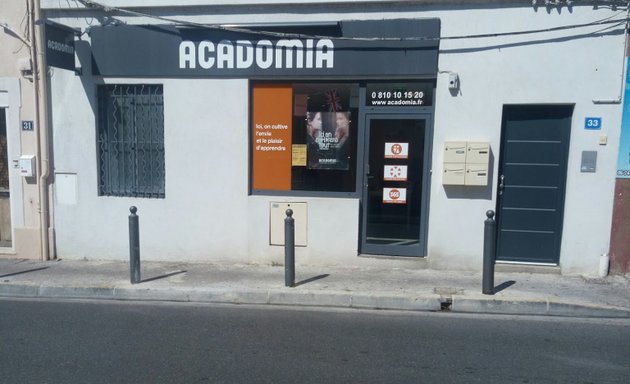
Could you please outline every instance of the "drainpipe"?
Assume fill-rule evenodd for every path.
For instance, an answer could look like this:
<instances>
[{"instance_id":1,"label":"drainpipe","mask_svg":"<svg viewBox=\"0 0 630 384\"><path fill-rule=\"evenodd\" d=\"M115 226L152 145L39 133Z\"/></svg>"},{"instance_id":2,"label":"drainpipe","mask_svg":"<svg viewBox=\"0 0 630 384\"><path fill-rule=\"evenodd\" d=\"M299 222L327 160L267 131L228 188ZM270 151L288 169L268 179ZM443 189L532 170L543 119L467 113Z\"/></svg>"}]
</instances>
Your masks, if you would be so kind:
<instances>
[{"instance_id":1,"label":"drainpipe","mask_svg":"<svg viewBox=\"0 0 630 384\"><path fill-rule=\"evenodd\" d=\"M31 58L33 62L33 71L35 106L35 125L38 130L36 138L37 142L37 157L39 161L39 165L40 173L38 185L39 189L39 214L40 230L41 260L46 261L50 259L49 245L48 188L49 165L48 152L48 113L46 99L47 101L47 68L44 55L44 48L43 41L44 33L42 24L37 22L42 20L40 0L29 0L30 14L30 28L32 44L31 49Z\"/></svg>"}]
</instances>

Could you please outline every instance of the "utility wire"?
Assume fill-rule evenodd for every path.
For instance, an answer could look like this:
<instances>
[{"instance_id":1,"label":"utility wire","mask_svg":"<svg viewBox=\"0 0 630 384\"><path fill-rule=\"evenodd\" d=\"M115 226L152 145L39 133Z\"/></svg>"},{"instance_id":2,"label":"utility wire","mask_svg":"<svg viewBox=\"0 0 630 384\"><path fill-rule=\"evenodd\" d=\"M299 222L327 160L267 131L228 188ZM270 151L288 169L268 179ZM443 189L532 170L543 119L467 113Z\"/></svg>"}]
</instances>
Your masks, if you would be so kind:
<instances>
[{"instance_id":1,"label":"utility wire","mask_svg":"<svg viewBox=\"0 0 630 384\"><path fill-rule=\"evenodd\" d=\"M25 45L30 48L31 47L31 43L27 38L22 36L19 32L13 29L6 23L0 23L0 27L4 29L6 31L12 36L13 36L19 40Z\"/></svg>"},{"instance_id":2,"label":"utility wire","mask_svg":"<svg viewBox=\"0 0 630 384\"><path fill-rule=\"evenodd\" d=\"M498 33L479 34L473 35L443 37L438 39L445 40L456 40L474 38L503 37L501 36L514 36L530 34L534 34L548 32L552 32L575 29L587 27L613 24L620 23L622 24L630 21L628 18L609 20L604 21L570 25L555 27L523 31L517 31Z\"/></svg>"},{"instance_id":3,"label":"utility wire","mask_svg":"<svg viewBox=\"0 0 630 384\"><path fill-rule=\"evenodd\" d=\"M473 39L523 35L562 31L597 26L616 24L620 25L630 22L630 18L626 17L621 19L611 19L614 15L600 20L587 23L569 25L547 28L517 31L477 34L454 36L432 37L405 37L397 38L375 37L371 38L359 37L343 37L331 36L311 35L295 33L286 33L255 30L247 28L231 27L219 25L212 25L180 20L161 16L153 15L113 6L107 6L92 0L76 0L88 8L94 8L102 10L106 12L117 12L130 15L154 19L171 23L175 26L184 26L215 30L245 33L282 38L310 38L340 40L363 41L428 41L451 40ZM606 29L617 27L615 26Z\"/></svg>"}]
</instances>

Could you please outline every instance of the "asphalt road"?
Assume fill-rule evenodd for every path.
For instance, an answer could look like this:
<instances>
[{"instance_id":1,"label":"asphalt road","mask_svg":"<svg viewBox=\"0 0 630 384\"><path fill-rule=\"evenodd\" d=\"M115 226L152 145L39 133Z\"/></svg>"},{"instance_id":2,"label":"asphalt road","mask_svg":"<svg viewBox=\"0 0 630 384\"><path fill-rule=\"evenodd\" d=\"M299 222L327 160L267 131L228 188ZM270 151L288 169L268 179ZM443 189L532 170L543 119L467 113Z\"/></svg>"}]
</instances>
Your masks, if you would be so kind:
<instances>
[{"instance_id":1,"label":"asphalt road","mask_svg":"<svg viewBox=\"0 0 630 384\"><path fill-rule=\"evenodd\" d=\"M0 383L9 383L271 383L569 383L573 384L630 383L630 320L609 320L499 316L469 316L444 313L412 313L385 311L339 311L295 309L283 307L263 307L111 302L22 300L0 299Z\"/></svg>"}]
</instances>

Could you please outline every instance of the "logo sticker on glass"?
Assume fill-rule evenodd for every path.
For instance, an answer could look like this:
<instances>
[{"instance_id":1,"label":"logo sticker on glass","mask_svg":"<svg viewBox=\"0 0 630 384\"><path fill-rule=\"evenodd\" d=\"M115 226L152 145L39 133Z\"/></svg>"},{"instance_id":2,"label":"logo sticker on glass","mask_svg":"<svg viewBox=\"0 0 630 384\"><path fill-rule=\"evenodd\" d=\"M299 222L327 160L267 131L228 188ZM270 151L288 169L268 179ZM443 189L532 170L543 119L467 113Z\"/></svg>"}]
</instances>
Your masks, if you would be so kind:
<instances>
[{"instance_id":1,"label":"logo sticker on glass","mask_svg":"<svg viewBox=\"0 0 630 384\"><path fill-rule=\"evenodd\" d=\"M385 143L385 153L384 158L408 159L408 155L409 143Z\"/></svg>"},{"instance_id":2,"label":"logo sticker on glass","mask_svg":"<svg viewBox=\"0 0 630 384\"><path fill-rule=\"evenodd\" d=\"M383 177L384 181L407 181L407 165L385 165L384 170Z\"/></svg>"},{"instance_id":3,"label":"logo sticker on glass","mask_svg":"<svg viewBox=\"0 0 630 384\"><path fill-rule=\"evenodd\" d=\"M383 203L388 204L406 204L406 188L383 188Z\"/></svg>"}]
</instances>

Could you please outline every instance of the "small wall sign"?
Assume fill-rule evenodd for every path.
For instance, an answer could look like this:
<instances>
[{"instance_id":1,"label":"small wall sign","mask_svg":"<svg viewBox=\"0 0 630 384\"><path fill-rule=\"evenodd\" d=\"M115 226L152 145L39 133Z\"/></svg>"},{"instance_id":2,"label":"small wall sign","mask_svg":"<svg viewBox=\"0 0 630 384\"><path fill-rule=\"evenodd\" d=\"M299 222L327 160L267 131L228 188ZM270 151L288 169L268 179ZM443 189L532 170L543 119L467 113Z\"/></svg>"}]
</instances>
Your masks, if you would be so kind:
<instances>
[{"instance_id":1,"label":"small wall sign","mask_svg":"<svg viewBox=\"0 0 630 384\"><path fill-rule=\"evenodd\" d=\"M388 204L406 204L406 188L383 188L383 203Z\"/></svg>"},{"instance_id":2,"label":"small wall sign","mask_svg":"<svg viewBox=\"0 0 630 384\"><path fill-rule=\"evenodd\" d=\"M33 121L28 120L24 120L23 122L22 120L22 131L32 131L34 130L34 126Z\"/></svg>"},{"instance_id":3,"label":"small wall sign","mask_svg":"<svg viewBox=\"0 0 630 384\"><path fill-rule=\"evenodd\" d=\"M385 142L385 151L384 158L389 159L389 158L402 159L407 159L408 157L409 143L389 143Z\"/></svg>"},{"instance_id":4,"label":"small wall sign","mask_svg":"<svg viewBox=\"0 0 630 384\"><path fill-rule=\"evenodd\" d=\"M602 125L602 118L600 117L586 117L585 120L585 124L584 128L588 130L600 130Z\"/></svg>"},{"instance_id":5,"label":"small wall sign","mask_svg":"<svg viewBox=\"0 0 630 384\"><path fill-rule=\"evenodd\" d=\"M407 181L407 165L385 165L384 167L383 180L386 181Z\"/></svg>"},{"instance_id":6,"label":"small wall sign","mask_svg":"<svg viewBox=\"0 0 630 384\"><path fill-rule=\"evenodd\" d=\"M67 26L49 21L46 21L44 25L45 37L45 55L47 65L72 71L75 71L75 35L80 35L80 31L71 28Z\"/></svg>"}]
</instances>

